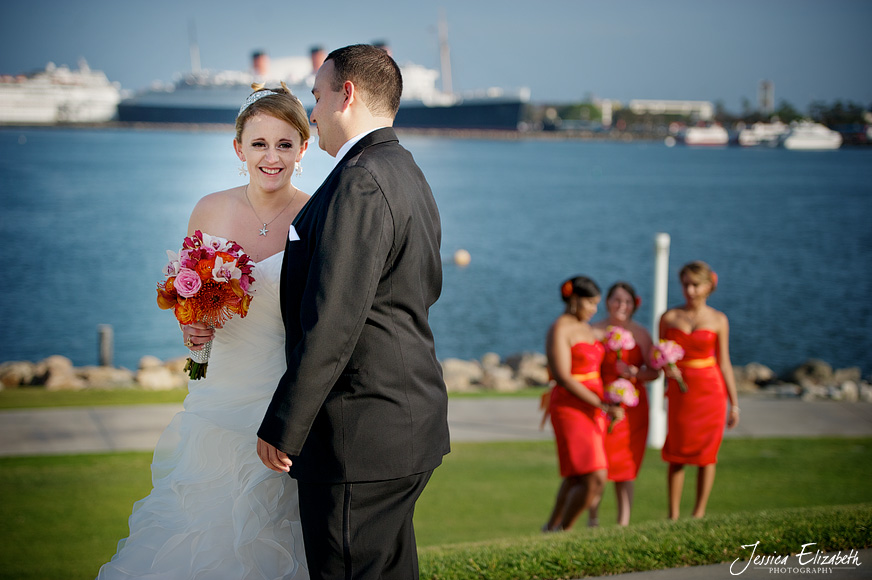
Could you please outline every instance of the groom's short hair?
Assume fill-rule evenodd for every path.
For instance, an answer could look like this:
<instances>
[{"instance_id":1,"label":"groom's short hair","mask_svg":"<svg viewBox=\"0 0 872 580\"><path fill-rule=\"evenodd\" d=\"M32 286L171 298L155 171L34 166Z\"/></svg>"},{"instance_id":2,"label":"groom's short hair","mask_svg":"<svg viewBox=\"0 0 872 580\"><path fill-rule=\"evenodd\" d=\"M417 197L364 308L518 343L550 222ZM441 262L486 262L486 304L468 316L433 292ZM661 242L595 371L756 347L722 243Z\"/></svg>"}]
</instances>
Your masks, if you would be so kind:
<instances>
[{"instance_id":1,"label":"groom's short hair","mask_svg":"<svg viewBox=\"0 0 872 580\"><path fill-rule=\"evenodd\" d=\"M334 62L334 76L331 88L335 91L340 91L345 81L351 81L357 91L361 93L362 101L374 116L395 118L399 107L402 90L402 75L399 67L391 56L383 48L365 44L349 45L333 51L325 58Z\"/></svg>"}]
</instances>

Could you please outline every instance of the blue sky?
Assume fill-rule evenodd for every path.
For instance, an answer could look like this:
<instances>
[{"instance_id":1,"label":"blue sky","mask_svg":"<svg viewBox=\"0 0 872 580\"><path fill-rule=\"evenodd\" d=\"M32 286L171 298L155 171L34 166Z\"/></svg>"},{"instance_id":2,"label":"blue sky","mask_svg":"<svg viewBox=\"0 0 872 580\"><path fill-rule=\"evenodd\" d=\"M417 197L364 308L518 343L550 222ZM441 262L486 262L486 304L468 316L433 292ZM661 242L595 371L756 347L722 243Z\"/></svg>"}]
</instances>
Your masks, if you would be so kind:
<instances>
[{"instance_id":1,"label":"blue sky","mask_svg":"<svg viewBox=\"0 0 872 580\"><path fill-rule=\"evenodd\" d=\"M434 3L393 0L296 2L245 2L241 0L31 0L6 3L0 14L0 74L18 74L44 67L48 61L75 66L80 56L127 89L140 89L157 80L170 82L177 72L189 70L188 21L195 20L203 68L248 69L251 52L262 48L274 58L306 54L314 44L330 49L353 43L387 39L397 60L438 68L437 20L442 9L447 20L455 90L471 90L497 86L508 88L530 87L533 102L573 102L592 96L627 101L634 98L653 98L721 101L731 111L740 112L743 97L755 105L760 80L774 81L776 102L786 100L803 111L812 100L852 100L868 106L872 103L872 0L444 0Z\"/></svg>"}]
</instances>

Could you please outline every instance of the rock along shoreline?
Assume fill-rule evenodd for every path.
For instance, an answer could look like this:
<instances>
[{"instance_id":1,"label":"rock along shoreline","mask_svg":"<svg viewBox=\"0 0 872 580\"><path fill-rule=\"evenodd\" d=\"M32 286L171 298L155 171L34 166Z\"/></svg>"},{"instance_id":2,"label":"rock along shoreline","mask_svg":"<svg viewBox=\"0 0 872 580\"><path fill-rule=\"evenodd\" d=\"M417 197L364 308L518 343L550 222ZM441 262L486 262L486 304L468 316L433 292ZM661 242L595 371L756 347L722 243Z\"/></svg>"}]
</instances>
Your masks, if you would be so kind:
<instances>
[{"instance_id":1,"label":"rock along shoreline","mask_svg":"<svg viewBox=\"0 0 872 580\"><path fill-rule=\"evenodd\" d=\"M164 361L152 356L142 356L136 371L118 367L100 366L75 367L69 358L59 355L53 355L38 362L14 361L0 363L0 389L41 388L52 391L60 390L111 389L130 388L155 391L187 388L188 378L184 370L185 357ZM860 367L834 369L826 362L812 357L781 377L769 368L756 362L734 367L738 393L768 392L778 397L872 403L872 377L863 378ZM488 392L502 393L518 391L532 387L542 387L549 384L546 356L540 353L526 352L511 355L503 359L496 353L488 353L477 360L447 358L441 361L445 382L450 393Z\"/></svg>"}]
</instances>

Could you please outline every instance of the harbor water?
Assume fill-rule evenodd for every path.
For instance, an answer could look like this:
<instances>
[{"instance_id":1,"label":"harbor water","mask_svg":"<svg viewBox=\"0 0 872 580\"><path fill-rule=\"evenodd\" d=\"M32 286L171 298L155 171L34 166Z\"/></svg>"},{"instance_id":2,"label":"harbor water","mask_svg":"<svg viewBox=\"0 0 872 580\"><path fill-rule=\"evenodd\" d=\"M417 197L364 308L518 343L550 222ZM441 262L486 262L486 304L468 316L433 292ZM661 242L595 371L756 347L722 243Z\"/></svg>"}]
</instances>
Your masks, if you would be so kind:
<instances>
[{"instance_id":1,"label":"harbor water","mask_svg":"<svg viewBox=\"0 0 872 580\"><path fill-rule=\"evenodd\" d=\"M431 183L443 220L444 293L430 314L439 356L472 359L492 351L504 357L522 351L543 352L546 328L562 310L558 287L569 275L591 275L604 290L616 279L634 284L644 300L636 319L650 327L655 234L671 234L669 305L683 303L676 271L689 260L704 259L718 272L720 284L709 303L730 316L732 360L739 365L757 361L783 373L810 357L821 358L836 367L859 366L867 376L872 367L872 147L807 153L774 149L667 147L660 143L523 139L495 140L401 135L401 142L413 153ZM115 365L134 369L143 354L164 359L186 355L173 315L157 308L155 288L169 249L178 250L194 203L204 194L244 183L231 147L232 131L177 131L117 129L4 129L0 129L0 238L6 271L0 291L0 361L39 360L55 353L70 357L77 366L97 364L99 325L113 325ZM334 162L313 143L303 162L304 174L294 183L312 194ZM455 266L451 256L460 248L472 255L468 267Z\"/></svg>"}]
</instances>

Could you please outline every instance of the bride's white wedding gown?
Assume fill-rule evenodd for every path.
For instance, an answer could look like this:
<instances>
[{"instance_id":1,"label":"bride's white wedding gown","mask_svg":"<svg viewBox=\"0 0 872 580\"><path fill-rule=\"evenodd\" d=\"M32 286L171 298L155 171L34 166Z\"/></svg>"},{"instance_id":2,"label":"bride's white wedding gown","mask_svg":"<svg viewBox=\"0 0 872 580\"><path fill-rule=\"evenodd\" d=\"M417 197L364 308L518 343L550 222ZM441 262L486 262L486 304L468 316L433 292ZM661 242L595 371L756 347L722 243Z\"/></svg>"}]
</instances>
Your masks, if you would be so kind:
<instances>
[{"instance_id":1,"label":"bride's white wedding gown","mask_svg":"<svg viewBox=\"0 0 872 580\"><path fill-rule=\"evenodd\" d=\"M234 317L216 332L206 378L190 382L183 412L176 415L156 445L152 467L153 491L135 504L129 520L130 536L119 543L116 555L100 569L98 580L130 578L203 580L308 579L295 482L291 477L268 470L256 455L256 433L272 395L285 368L284 333L279 302L279 283L283 253L279 253L254 265L254 295L246 318Z\"/></svg>"}]
</instances>

